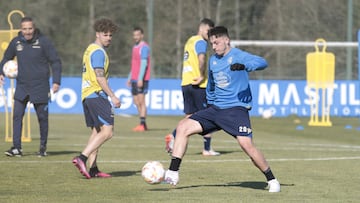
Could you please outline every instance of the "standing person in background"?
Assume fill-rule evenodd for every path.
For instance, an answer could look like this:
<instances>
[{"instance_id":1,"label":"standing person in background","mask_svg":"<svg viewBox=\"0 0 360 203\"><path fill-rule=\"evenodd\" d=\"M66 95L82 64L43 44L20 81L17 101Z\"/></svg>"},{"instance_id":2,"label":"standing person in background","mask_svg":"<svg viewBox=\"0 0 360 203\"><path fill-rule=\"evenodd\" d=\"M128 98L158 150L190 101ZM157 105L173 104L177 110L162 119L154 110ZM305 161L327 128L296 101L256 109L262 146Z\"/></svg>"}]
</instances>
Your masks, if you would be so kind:
<instances>
[{"instance_id":1,"label":"standing person in background","mask_svg":"<svg viewBox=\"0 0 360 203\"><path fill-rule=\"evenodd\" d=\"M132 49L131 68L127 82L127 84L131 89L132 94L134 103L136 106L140 119L140 123L135 127L132 130L136 132L142 132L148 129L146 124L147 110L145 99L145 95L147 94L150 77L150 49L148 44L143 40L144 36L144 32L142 28L136 26L133 30L133 37L135 44Z\"/></svg>"},{"instance_id":2,"label":"standing person in background","mask_svg":"<svg viewBox=\"0 0 360 203\"><path fill-rule=\"evenodd\" d=\"M209 31L209 40L215 53L209 60L209 81L206 89L207 99L210 106L203 110L198 111L191 116L180 121L177 128L177 135L175 139L170 166L165 175L165 182L175 186L179 181L179 168L187 147L190 136L197 133L204 134L218 130L223 130L236 139L242 150L247 154L254 164L265 176L268 182L269 192L280 192L280 184L273 174L271 169L264 156L255 146L253 142L253 135L250 122L249 111L252 105L252 98L249 80L248 72L265 69L268 65L266 60L263 58L230 46L230 39L227 28L221 26L217 26Z\"/></svg>"},{"instance_id":3,"label":"standing person in background","mask_svg":"<svg viewBox=\"0 0 360 203\"><path fill-rule=\"evenodd\" d=\"M113 136L114 122L114 112L112 107L119 108L121 104L119 99L115 95L108 84L109 68L109 58L105 50L109 46L110 46L113 34L117 31L117 27L115 23L108 19L105 18L97 20L94 24L94 29L96 33L96 37L95 42L89 45L85 51L83 57L82 90L82 101L86 125L91 128L91 135L85 148L80 155L73 158L72 162L79 170L82 175L89 179L93 177L104 178L111 177L111 175L100 171L97 165L97 155L100 147ZM90 167L89 173L87 170L86 163L88 160ZM110 102L108 98L112 101Z\"/></svg>"},{"instance_id":4,"label":"standing person in background","mask_svg":"<svg viewBox=\"0 0 360 203\"><path fill-rule=\"evenodd\" d=\"M23 125L23 118L28 101L33 103L38 119L40 131L40 145L38 153L39 158L47 155L47 145L49 125L48 114L48 103L50 99L50 92L57 93L60 87L62 67L61 60L52 42L45 36L36 27L31 17L25 17L21 19L20 27L20 31L16 37L12 39L4 54L2 61L0 63L1 68L7 61L12 60L16 57L18 64L18 74L16 80L16 87L14 97L13 122L13 146L4 154L11 157L15 156L22 157L22 148L21 137ZM4 83L4 75L0 67L0 83ZM52 72L52 86L50 91L49 77Z\"/></svg>"},{"instance_id":5,"label":"standing person in background","mask_svg":"<svg viewBox=\"0 0 360 203\"><path fill-rule=\"evenodd\" d=\"M205 18L201 20L198 29L198 33L188 39L185 45L184 50L183 66L182 75L182 81L181 86L183 95L184 105L184 113L187 115L184 117L189 117L194 113L207 107L206 94L206 86L208 81L207 74L207 50L208 32L210 28L214 27L214 22L209 19ZM211 149L211 133L203 136L204 142L204 148L202 154L205 156L216 156L221 154ZM172 150L174 137L176 136L176 128L172 133L165 136L166 151L170 154Z\"/></svg>"}]
</instances>

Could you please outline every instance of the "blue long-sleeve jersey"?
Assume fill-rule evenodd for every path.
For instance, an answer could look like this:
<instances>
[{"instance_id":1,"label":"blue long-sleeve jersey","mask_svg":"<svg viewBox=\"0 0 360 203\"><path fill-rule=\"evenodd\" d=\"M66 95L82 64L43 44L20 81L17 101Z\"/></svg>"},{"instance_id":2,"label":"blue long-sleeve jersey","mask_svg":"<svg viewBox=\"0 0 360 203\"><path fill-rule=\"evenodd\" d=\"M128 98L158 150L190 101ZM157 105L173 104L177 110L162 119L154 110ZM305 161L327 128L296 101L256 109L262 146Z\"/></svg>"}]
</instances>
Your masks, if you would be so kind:
<instances>
[{"instance_id":1,"label":"blue long-sleeve jersey","mask_svg":"<svg viewBox=\"0 0 360 203\"><path fill-rule=\"evenodd\" d=\"M266 60L259 56L254 55L236 48L232 48L225 56L220 56L215 54L210 57L208 66L209 81L206 89L207 93L207 100L208 104L217 106L222 109L238 106L241 106L250 109L252 105L252 96L250 88L248 72L265 69L268 65ZM244 64L244 70L231 70L230 66L234 64Z\"/></svg>"},{"instance_id":2,"label":"blue long-sleeve jersey","mask_svg":"<svg viewBox=\"0 0 360 203\"><path fill-rule=\"evenodd\" d=\"M21 31L16 37L11 40L2 60L0 63L0 67L2 67L9 60L17 58L18 66L18 75L16 79L16 89L14 98L23 101L28 95L30 101L33 103L48 103L50 87L49 81L50 73L52 74L52 79L53 83L61 84L61 74L62 68L61 61L52 43L48 38L41 34L37 28L34 33L33 39L27 40L22 36ZM0 68L0 74L3 74L2 68ZM51 66L51 72L49 71Z\"/></svg>"}]
</instances>

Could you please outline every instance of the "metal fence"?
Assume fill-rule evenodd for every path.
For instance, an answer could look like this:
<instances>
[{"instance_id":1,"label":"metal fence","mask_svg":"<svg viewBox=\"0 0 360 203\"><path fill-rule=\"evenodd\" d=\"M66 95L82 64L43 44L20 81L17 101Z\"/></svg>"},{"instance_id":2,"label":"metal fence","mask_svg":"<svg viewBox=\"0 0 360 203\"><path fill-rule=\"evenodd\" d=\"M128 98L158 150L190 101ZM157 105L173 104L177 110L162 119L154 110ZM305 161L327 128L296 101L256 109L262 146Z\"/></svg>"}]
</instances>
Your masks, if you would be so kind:
<instances>
[{"instance_id":1,"label":"metal fence","mask_svg":"<svg viewBox=\"0 0 360 203\"><path fill-rule=\"evenodd\" d=\"M232 46L237 47L243 50L265 57L269 63L269 67L265 71L255 72L250 74L251 79L258 79L293 80L301 80L306 79L306 56L308 53L315 52L315 39L313 42L309 41L235 41L237 40L231 42ZM358 42L326 42L326 44L319 44L318 46L321 52L325 47L324 51L333 53L335 56L335 80L358 80L358 58L357 53Z\"/></svg>"}]
</instances>

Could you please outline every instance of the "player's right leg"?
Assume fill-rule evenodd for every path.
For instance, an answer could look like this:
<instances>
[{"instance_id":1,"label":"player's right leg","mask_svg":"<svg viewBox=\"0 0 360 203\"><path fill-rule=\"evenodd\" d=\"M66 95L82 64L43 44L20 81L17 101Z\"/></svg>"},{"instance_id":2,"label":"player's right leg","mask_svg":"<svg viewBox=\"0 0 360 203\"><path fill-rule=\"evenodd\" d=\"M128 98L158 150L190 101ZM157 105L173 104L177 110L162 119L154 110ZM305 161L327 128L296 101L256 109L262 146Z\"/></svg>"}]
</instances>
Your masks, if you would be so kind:
<instances>
[{"instance_id":1,"label":"player's right leg","mask_svg":"<svg viewBox=\"0 0 360 203\"><path fill-rule=\"evenodd\" d=\"M202 132L202 127L198 121L189 118L185 118L180 121L177 128L176 132L176 136L174 142L174 146L172 154L173 158L174 157L182 158L184 155L186 151L187 146L189 137L194 134L196 134Z\"/></svg>"},{"instance_id":2,"label":"player's right leg","mask_svg":"<svg viewBox=\"0 0 360 203\"><path fill-rule=\"evenodd\" d=\"M108 140L112 138L113 134L113 126L111 125L102 125L100 128L102 129L95 135L92 138L88 143L84 150L83 150L82 154L86 155L87 157L91 156L89 155L96 150L98 150L100 146L106 142Z\"/></svg>"},{"instance_id":3,"label":"player's right leg","mask_svg":"<svg viewBox=\"0 0 360 203\"><path fill-rule=\"evenodd\" d=\"M12 125L13 131L13 145L9 150L5 151L5 155L12 157L21 157L22 155L21 135L23 126L22 123L23 118L25 111L27 103L27 100L23 101L20 101L16 99L14 99L14 105L13 112L14 110L13 119L13 127Z\"/></svg>"},{"instance_id":4,"label":"player's right leg","mask_svg":"<svg viewBox=\"0 0 360 203\"><path fill-rule=\"evenodd\" d=\"M176 136L174 142L174 147L173 149L172 156L169 168L166 172L165 175L165 179L164 177L165 182L172 185L176 185L179 181L179 173L178 173L182 159L185 154L187 148L188 140L191 135L196 134L202 132L202 127L198 121L189 118L185 118L180 121L176 130Z\"/></svg>"},{"instance_id":5,"label":"player's right leg","mask_svg":"<svg viewBox=\"0 0 360 203\"><path fill-rule=\"evenodd\" d=\"M81 153L80 156L75 157L73 160L73 164L79 169L80 173L86 177L88 179L92 177L90 173L87 170L86 166L86 162L89 161L90 162L90 166L92 166L96 165L95 161L96 163L97 152L99 148L103 144L112 137L113 133L113 127L112 125L108 126L102 125L101 130L89 139L88 143L85 148ZM94 173L93 176L95 177Z\"/></svg>"},{"instance_id":6,"label":"player's right leg","mask_svg":"<svg viewBox=\"0 0 360 203\"><path fill-rule=\"evenodd\" d=\"M92 178L107 178L111 177L111 175L100 171L97 165L97 159L98 149L97 149L89 155L88 161L90 165L89 174L91 177Z\"/></svg>"},{"instance_id":7,"label":"player's right leg","mask_svg":"<svg viewBox=\"0 0 360 203\"><path fill-rule=\"evenodd\" d=\"M102 126L100 131L97 133L91 136L85 148L81 153L80 156L75 157L73 160L74 165L79 169L80 173L86 177L87 179L91 178L91 174L87 172L86 163L88 161L90 162L90 166L92 166L96 165L96 161L97 153L99 147L112 137L113 133L112 132L113 127L112 125L110 126Z\"/></svg>"},{"instance_id":8,"label":"player's right leg","mask_svg":"<svg viewBox=\"0 0 360 203\"><path fill-rule=\"evenodd\" d=\"M95 150L89 154L88 159L89 160L87 160L90 166L94 165L95 164L98 151L97 149ZM93 141L97 135L98 134L98 130L96 128L92 128L92 132L87 144L88 145L93 142Z\"/></svg>"},{"instance_id":9,"label":"player's right leg","mask_svg":"<svg viewBox=\"0 0 360 203\"><path fill-rule=\"evenodd\" d=\"M87 126L92 128L92 132L87 144L85 148L79 156L74 157L73 162L75 166L79 169L80 173L84 175L87 178L91 178L90 174L87 172L86 163L91 154L99 149L100 146L113 136L113 132L114 118L111 105L107 99L100 97L96 98L84 99L83 106L86 123ZM93 165L96 160L97 153L91 157L93 164L92 162L90 166Z\"/></svg>"},{"instance_id":10,"label":"player's right leg","mask_svg":"<svg viewBox=\"0 0 360 203\"><path fill-rule=\"evenodd\" d=\"M138 125L133 128L132 130L136 132L142 132L148 130L146 122L147 112L145 101L145 94L141 93L139 93L135 96L134 97L134 102L137 108L140 121Z\"/></svg>"},{"instance_id":11,"label":"player's right leg","mask_svg":"<svg viewBox=\"0 0 360 203\"><path fill-rule=\"evenodd\" d=\"M147 93L148 89L148 82L146 81L144 81L143 86L142 88L139 88L136 81L132 81L131 84L131 90L133 97L133 101L137 109L139 118L140 119L140 123L132 129L135 132L142 132L147 130L147 126L146 121L147 112L145 100L145 94Z\"/></svg>"}]
</instances>

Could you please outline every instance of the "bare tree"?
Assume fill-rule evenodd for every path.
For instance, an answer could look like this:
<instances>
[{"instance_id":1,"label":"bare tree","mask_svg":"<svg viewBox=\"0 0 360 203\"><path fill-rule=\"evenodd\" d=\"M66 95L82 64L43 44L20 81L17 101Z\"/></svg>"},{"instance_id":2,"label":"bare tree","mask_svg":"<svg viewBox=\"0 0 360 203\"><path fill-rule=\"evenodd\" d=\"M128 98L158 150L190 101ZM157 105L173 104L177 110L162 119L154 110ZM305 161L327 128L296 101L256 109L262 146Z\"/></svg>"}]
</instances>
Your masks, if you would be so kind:
<instances>
[{"instance_id":1,"label":"bare tree","mask_svg":"<svg viewBox=\"0 0 360 203\"><path fill-rule=\"evenodd\" d=\"M235 26L234 25L235 33L235 39L240 39L240 13L241 15L240 10L240 0L235 0L234 10L234 14Z\"/></svg>"},{"instance_id":2,"label":"bare tree","mask_svg":"<svg viewBox=\"0 0 360 203\"><path fill-rule=\"evenodd\" d=\"M181 42L182 18L183 18L182 13L182 0L178 0L177 3L177 23L176 42L176 59L177 63L176 67L177 72L176 77L180 79L182 67L182 56L183 52L181 47Z\"/></svg>"},{"instance_id":3,"label":"bare tree","mask_svg":"<svg viewBox=\"0 0 360 203\"><path fill-rule=\"evenodd\" d=\"M200 19L203 18L204 14L203 9L203 0L197 0L198 12L199 10L198 14L198 18Z\"/></svg>"},{"instance_id":4,"label":"bare tree","mask_svg":"<svg viewBox=\"0 0 360 203\"><path fill-rule=\"evenodd\" d=\"M219 24L220 21L221 23L221 10L222 0L218 0L217 3L216 7L216 11L215 14L216 12L215 19L215 24Z\"/></svg>"},{"instance_id":5,"label":"bare tree","mask_svg":"<svg viewBox=\"0 0 360 203\"><path fill-rule=\"evenodd\" d=\"M93 25L95 21L95 11L94 0L89 0L89 25ZM89 41L93 40L93 31L94 33L92 26L88 26L88 39Z\"/></svg>"},{"instance_id":6,"label":"bare tree","mask_svg":"<svg viewBox=\"0 0 360 203\"><path fill-rule=\"evenodd\" d=\"M343 1L335 0L230 0L182 0L174 1L154 0L154 20L152 53L153 57L153 69L157 77L180 77L183 47L188 37L195 34L199 20L204 17L212 18L216 24L228 27L232 39L251 40L270 40L315 41L319 36L329 41L347 41L347 5ZM79 75L83 50L91 40L93 35L92 26L94 19L101 17L108 17L114 20L120 27L119 32L114 36L112 45L109 49L111 64L117 67L111 69L113 75L126 76L129 70L131 50L133 43L131 35L133 26L137 25L149 29L147 20L146 5L147 1L141 0L104 0L100 1L88 0L53 0L49 1L39 0L28 0L26 1L7 1L1 5L0 24L0 29L8 29L7 14L15 8L24 11L26 15L32 16L41 30L53 40L63 60L65 75ZM314 50L310 48L260 47L240 47L266 57L270 65L269 71L263 71L252 74L252 77L268 79L305 79L305 58L307 53ZM333 52L336 56L336 78L345 79L346 48L328 48L328 52ZM353 28L360 28L360 12L356 12L360 7L360 1L353 1ZM352 65L353 78L357 78L357 57L354 57ZM356 30L351 34L353 39L357 38ZM145 32L151 31L144 28Z\"/></svg>"}]
</instances>

